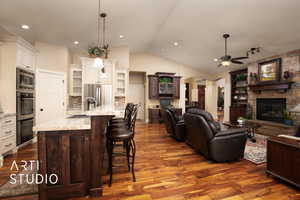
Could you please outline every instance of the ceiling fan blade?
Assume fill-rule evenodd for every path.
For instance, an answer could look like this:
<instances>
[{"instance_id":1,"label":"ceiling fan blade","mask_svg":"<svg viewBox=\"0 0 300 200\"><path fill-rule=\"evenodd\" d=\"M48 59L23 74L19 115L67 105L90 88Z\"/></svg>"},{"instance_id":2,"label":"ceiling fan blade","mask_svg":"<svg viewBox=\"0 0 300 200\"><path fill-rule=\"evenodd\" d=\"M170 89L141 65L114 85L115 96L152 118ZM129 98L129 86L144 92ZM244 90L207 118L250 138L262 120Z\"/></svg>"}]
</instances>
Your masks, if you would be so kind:
<instances>
[{"instance_id":1,"label":"ceiling fan blade","mask_svg":"<svg viewBox=\"0 0 300 200\"><path fill-rule=\"evenodd\" d=\"M243 64L245 63L235 60L231 60L232 63L237 64Z\"/></svg>"},{"instance_id":2,"label":"ceiling fan blade","mask_svg":"<svg viewBox=\"0 0 300 200\"><path fill-rule=\"evenodd\" d=\"M223 65L221 64L220 64L216 67L221 67Z\"/></svg>"},{"instance_id":3,"label":"ceiling fan blade","mask_svg":"<svg viewBox=\"0 0 300 200\"><path fill-rule=\"evenodd\" d=\"M235 57L237 58L232 58L232 60L239 60L248 59L248 57Z\"/></svg>"}]
</instances>

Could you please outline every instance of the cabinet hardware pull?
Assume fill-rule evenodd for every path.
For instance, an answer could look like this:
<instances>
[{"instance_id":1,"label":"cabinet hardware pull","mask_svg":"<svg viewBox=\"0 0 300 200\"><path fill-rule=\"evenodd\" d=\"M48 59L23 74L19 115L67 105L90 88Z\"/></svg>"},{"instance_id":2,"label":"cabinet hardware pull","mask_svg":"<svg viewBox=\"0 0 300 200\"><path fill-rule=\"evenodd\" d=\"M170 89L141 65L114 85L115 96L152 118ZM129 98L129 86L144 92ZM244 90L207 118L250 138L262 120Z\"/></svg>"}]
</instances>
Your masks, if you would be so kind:
<instances>
[{"instance_id":1,"label":"cabinet hardware pull","mask_svg":"<svg viewBox=\"0 0 300 200\"><path fill-rule=\"evenodd\" d=\"M9 123L13 120L8 120L6 121L5 122L5 123Z\"/></svg>"},{"instance_id":2,"label":"cabinet hardware pull","mask_svg":"<svg viewBox=\"0 0 300 200\"><path fill-rule=\"evenodd\" d=\"M5 145L5 147L8 147L12 145L12 143Z\"/></svg>"}]
</instances>

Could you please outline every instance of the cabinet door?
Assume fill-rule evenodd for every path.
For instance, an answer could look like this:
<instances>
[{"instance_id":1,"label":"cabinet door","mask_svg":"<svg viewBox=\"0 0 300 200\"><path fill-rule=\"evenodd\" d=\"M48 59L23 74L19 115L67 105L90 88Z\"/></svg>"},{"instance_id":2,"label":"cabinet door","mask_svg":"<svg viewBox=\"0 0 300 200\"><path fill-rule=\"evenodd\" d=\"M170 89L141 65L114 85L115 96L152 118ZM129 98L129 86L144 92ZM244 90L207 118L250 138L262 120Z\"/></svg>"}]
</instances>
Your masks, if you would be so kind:
<instances>
[{"instance_id":1,"label":"cabinet door","mask_svg":"<svg viewBox=\"0 0 300 200\"><path fill-rule=\"evenodd\" d=\"M16 65L19 67L21 67L32 70L35 68L35 53L28 49L22 46L19 46L18 49L17 54L17 58Z\"/></svg>"},{"instance_id":2,"label":"cabinet door","mask_svg":"<svg viewBox=\"0 0 300 200\"><path fill-rule=\"evenodd\" d=\"M82 70L80 69L71 69L70 75L71 73L70 82L70 95L73 96L81 96L82 94Z\"/></svg>"},{"instance_id":3,"label":"cabinet door","mask_svg":"<svg viewBox=\"0 0 300 200\"><path fill-rule=\"evenodd\" d=\"M52 134L48 132L39 132L38 137L38 154L41 174L56 174L58 178L58 182L55 184L43 181L43 183L39 185L39 199L44 200L49 199L63 199L80 196L86 196L88 193L88 187L90 183L90 136L89 138L90 132L84 131L64 131L58 132ZM101 177L98 178L101 182Z\"/></svg>"},{"instance_id":4,"label":"cabinet door","mask_svg":"<svg viewBox=\"0 0 300 200\"><path fill-rule=\"evenodd\" d=\"M178 99L180 98L180 77L174 77L173 80L173 87L174 91L173 94L173 98Z\"/></svg>"},{"instance_id":5,"label":"cabinet door","mask_svg":"<svg viewBox=\"0 0 300 200\"><path fill-rule=\"evenodd\" d=\"M156 76L148 76L149 82L149 99L157 99L158 97L158 77Z\"/></svg>"}]
</instances>

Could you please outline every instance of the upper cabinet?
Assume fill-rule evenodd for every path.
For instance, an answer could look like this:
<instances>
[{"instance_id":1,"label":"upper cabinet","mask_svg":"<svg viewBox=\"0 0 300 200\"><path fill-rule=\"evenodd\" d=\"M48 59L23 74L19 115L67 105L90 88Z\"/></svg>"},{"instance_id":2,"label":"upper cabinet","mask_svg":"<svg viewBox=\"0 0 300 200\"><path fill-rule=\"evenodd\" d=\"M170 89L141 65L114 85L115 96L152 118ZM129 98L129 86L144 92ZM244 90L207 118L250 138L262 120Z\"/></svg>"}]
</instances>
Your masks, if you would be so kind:
<instances>
[{"instance_id":1,"label":"upper cabinet","mask_svg":"<svg viewBox=\"0 0 300 200\"><path fill-rule=\"evenodd\" d=\"M149 99L158 99L158 76L153 75L149 75L148 77L149 81Z\"/></svg>"},{"instance_id":2,"label":"upper cabinet","mask_svg":"<svg viewBox=\"0 0 300 200\"><path fill-rule=\"evenodd\" d=\"M116 110L124 110L127 100L126 102L126 97L128 81L128 72L126 69L122 69L118 68L115 70L114 79L114 98L115 106Z\"/></svg>"},{"instance_id":3,"label":"upper cabinet","mask_svg":"<svg viewBox=\"0 0 300 200\"><path fill-rule=\"evenodd\" d=\"M178 99L180 98L180 81L181 77L175 76L177 77L173 77L173 88L174 92L173 94L173 98Z\"/></svg>"},{"instance_id":4,"label":"upper cabinet","mask_svg":"<svg viewBox=\"0 0 300 200\"><path fill-rule=\"evenodd\" d=\"M36 53L35 52L33 49L27 46L20 44L18 44L17 47L17 53L16 66L19 67L31 70L35 70Z\"/></svg>"},{"instance_id":5,"label":"upper cabinet","mask_svg":"<svg viewBox=\"0 0 300 200\"><path fill-rule=\"evenodd\" d=\"M82 96L82 69L75 65L71 65L70 74L70 96Z\"/></svg>"},{"instance_id":6,"label":"upper cabinet","mask_svg":"<svg viewBox=\"0 0 300 200\"><path fill-rule=\"evenodd\" d=\"M163 73L159 72L161 73L157 73L154 75L148 75L149 85L149 99L169 98L170 99L179 99L180 97L180 81L181 77L177 76L173 76L176 74L174 73Z\"/></svg>"}]
</instances>

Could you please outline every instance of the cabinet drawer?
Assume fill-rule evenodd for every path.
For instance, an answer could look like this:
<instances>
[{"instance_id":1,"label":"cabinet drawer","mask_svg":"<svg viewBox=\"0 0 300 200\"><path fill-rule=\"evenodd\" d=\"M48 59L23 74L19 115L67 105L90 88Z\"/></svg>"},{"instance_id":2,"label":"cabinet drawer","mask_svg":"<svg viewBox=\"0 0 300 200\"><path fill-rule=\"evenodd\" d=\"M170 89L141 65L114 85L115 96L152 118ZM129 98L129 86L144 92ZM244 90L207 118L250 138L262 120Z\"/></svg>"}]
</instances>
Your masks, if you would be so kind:
<instances>
[{"instance_id":1,"label":"cabinet drawer","mask_svg":"<svg viewBox=\"0 0 300 200\"><path fill-rule=\"evenodd\" d=\"M15 127L13 128L4 129L0 130L0 138L4 138L14 135L16 135L16 128Z\"/></svg>"},{"instance_id":2,"label":"cabinet drawer","mask_svg":"<svg viewBox=\"0 0 300 200\"><path fill-rule=\"evenodd\" d=\"M9 127L15 127L16 125L16 117L14 116L10 117L7 117L2 119L1 122L1 126L3 129Z\"/></svg>"},{"instance_id":3,"label":"cabinet drawer","mask_svg":"<svg viewBox=\"0 0 300 200\"><path fill-rule=\"evenodd\" d=\"M16 147L16 137L17 136L13 135L6 138L0 140L2 140L0 146L0 152L3 153L7 152L7 151L11 150Z\"/></svg>"}]
</instances>

